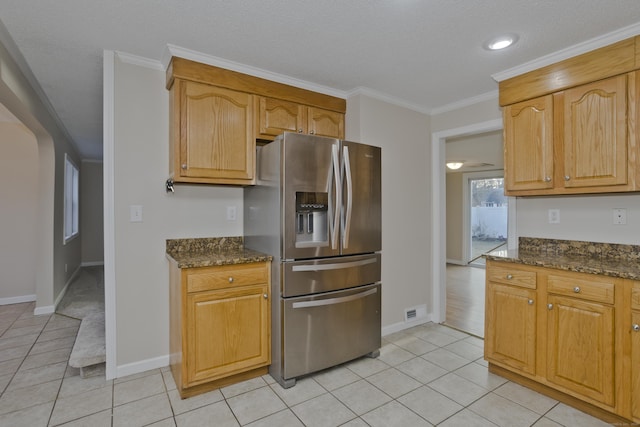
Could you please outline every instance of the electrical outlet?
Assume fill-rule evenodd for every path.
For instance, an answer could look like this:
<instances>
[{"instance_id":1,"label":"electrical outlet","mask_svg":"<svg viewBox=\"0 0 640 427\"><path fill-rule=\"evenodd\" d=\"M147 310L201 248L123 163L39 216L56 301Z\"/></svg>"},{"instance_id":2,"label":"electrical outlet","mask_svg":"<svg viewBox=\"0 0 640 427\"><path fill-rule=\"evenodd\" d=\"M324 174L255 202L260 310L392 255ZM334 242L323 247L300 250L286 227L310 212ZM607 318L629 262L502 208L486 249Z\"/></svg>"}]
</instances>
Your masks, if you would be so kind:
<instances>
[{"instance_id":1,"label":"electrical outlet","mask_svg":"<svg viewBox=\"0 0 640 427\"><path fill-rule=\"evenodd\" d=\"M616 225L626 225L627 221L626 210L625 208L614 208L613 211L613 224Z\"/></svg>"},{"instance_id":2,"label":"electrical outlet","mask_svg":"<svg viewBox=\"0 0 640 427\"><path fill-rule=\"evenodd\" d=\"M228 206L227 208L227 212L226 217L228 221L235 221L237 217L237 215L236 206Z\"/></svg>"},{"instance_id":3,"label":"electrical outlet","mask_svg":"<svg viewBox=\"0 0 640 427\"><path fill-rule=\"evenodd\" d=\"M548 223L552 224L556 224L560 223L560 210L558 209L549 209L548 212Z\"/></svg>"}]
</instances>

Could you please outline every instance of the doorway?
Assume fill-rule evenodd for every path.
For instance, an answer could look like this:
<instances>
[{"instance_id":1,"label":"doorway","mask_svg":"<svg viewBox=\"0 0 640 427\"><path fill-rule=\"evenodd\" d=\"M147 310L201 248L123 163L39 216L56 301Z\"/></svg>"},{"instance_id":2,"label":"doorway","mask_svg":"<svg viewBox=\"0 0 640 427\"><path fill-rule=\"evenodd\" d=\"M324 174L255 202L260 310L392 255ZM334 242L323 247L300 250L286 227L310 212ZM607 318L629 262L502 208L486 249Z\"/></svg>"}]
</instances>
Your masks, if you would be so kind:
<instances>
[{"instance_id":1,"label":"doorway","mask_svg":"<svg viewBox=\"0 0 640 427\"><path fill-rule=\"evenodd\" d=\"M466 174L465 178L468 189L468 202L465 207L469 222L468 227L467 243L469 252L468 265L478 267L484 267L486 261L482 255L506 245L508 234L508 201L504 193L504 184L503 171L487 171L482 173Z\"/></svg>"}]
</instances>

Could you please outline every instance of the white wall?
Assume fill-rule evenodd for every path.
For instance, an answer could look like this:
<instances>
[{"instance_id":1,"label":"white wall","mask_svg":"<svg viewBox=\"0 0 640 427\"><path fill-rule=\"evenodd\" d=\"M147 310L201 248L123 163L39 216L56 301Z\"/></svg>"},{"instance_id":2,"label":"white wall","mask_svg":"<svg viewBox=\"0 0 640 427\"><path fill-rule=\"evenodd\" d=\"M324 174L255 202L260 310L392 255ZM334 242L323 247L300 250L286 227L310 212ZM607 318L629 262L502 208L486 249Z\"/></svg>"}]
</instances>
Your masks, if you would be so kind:
<instances>
[{"instance_id":1,"label":"white wall","mask_svg":"<svg viewBox=\"0 0 640 427\"><path fill-rule=\"evenodd\" d=\"M38 150L36 138L21 122L0 122L0 149L2 153L0 158L0 215L0 265L0 305L35 300L36 288L36 272L34 268L34 261L36 250L36 228L38 200Z\"/></svg>"},{"instance_id":2,"label":"white wall","mask_svg":"<svg viewBox=\"0 0 640 427\"><path fill-rule=\"evenodd\" d=\"M243 231L240 214L237 221L226 221L226 206L235 206L240 213L243 209L242 188L204 185L175 185L175 194L166 194L164 185L169 169L169 136L168 131L169 105L168 92L165 88L165 73L158 64L149 63L149 67L126 62L116 54L114 69L114 167L104 172L113 179L115 234L116 337L116 363L119 376L128 373L168 364L169 342L169 282L168 265L165 255L165 240L171 238L241 236ZM129 223L129 205L143 205L143 223Z\"/></svg>"},{"instance_id":3,"label":"white wall","mask_svg":"<svg viewBox=\"0 0 640 427\"><path fill-rule=\"evenodd\" d=\"M446 173L446 261L458 264L464 264L463 239L464 241L463 231L464 227L463 218L464 218L463 211L464 207L463 198L463 173Z\"/></svg>"},{"instance_id":4,"label":"white wall","mask_svg":"<svg viewBox=\"0 0 640 427\"><path fill-rule=\"evenodd\" d=\"M517 224L518 236L601 242L640 245L640 194L631 194L611 195L575 196L563 197L559 196L549 197L517 198ZM613 208L627 208L627 225L613 225ZM548 224L548 209L560 209L560 224Z\"/></svg>"},{"instance_id":5,"label":"white wall","mask_svg":"<svg viewBox=\"0 0 640 427\"><path fill-rule=\"evenodd\" d=\"M32 132L37 140L38 152L38 201L36 227L36 252L33 257L33 266L36 276L36 314L52 313L54 309L54 304L80 263L80 239L74 239L66 244L63 243L64 171L64 157L67 153L76 164L80 164L80 158L68 135L43 100L44 96L38 86L34 86L30 83L35 81L23 59L17 52L17 48L0 22L0 102Z\"/></svg>"},{"instance_id":6,"label":"white wall","mask_svg":"<svg viewBox=\"0 0 640 427\"><path fill-rule=\"evenodd\" d=\"M80 187L79 191L80 207L80 217L81 261L83 265L96 265L104 262L104 245L103 214L103 163L100 161L94 161L82 160L80 167Z\"/></svg>"},{"instance_id":7,"label":"white wall","mask_svg":"<svg viewBox=\"0 0 640 427\"><path fill-rule=\"evenodd\" d=\"M428 116L362 95L355 95L347 99L346 138L382 148L382 316L383 334L404 328L404 309L422 305L431 306L431 288L429 274L431 255L428 228L430 221L430 197L427 183L429 179L430 163L428 140L430 132Z\"/></svg>"}]
</instances>

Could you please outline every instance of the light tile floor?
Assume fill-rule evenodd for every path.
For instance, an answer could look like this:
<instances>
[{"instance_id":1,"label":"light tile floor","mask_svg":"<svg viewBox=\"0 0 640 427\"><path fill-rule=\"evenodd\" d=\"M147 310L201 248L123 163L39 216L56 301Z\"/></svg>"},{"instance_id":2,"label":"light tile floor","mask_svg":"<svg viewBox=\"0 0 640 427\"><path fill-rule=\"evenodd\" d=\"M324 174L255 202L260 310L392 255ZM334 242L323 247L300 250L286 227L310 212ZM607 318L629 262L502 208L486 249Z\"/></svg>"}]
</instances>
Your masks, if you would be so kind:
<instances>
[{"instance_id":1,"label":"light tile floor","mask_svg":"<svg viewBox=\"0 0 640 427\"><path fill-rule=\"evenodd\" d=\"M267 375L184 400L180 400L169 368L158 369L106 382L104 376L81 379L77 370L66 365L80 321L59 315L33 316L33 303L0 306L0 426L24 427L57 426L168 426L225 426L282 427L292 426L407 427L430 426L581 426L607 426L604 422L489 373L483 360L483 341L445 326L430 323L384 337L379 359L363 358L299 380L295 387L285 390Z\"/></svg>"}]
</instances>

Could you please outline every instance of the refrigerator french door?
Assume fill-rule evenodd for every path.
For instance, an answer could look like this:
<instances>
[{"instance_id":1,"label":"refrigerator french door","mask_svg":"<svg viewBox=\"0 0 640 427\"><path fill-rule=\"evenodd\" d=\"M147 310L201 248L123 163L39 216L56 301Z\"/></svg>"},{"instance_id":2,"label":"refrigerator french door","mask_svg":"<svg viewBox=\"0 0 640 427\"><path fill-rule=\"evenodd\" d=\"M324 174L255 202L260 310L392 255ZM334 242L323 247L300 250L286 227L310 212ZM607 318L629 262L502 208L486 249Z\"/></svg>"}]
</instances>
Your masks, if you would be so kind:
<instances>
[{"instance_id":1,"label":"refrigerator french door","mask_svg":"<svg viewBox=\"0 0 640 427\"><path fill-rule=\"evenodd\" d=\"M263 150L281 148L282 176L283 247L282 255L285 260L325 257L374 252L381 250L381 179L380 175L381 159L381 148L358 143L291 133L285 133L279 143L281 147L267 145Z\"/></svg>"},{"instance_id":2,"label":"refrigerator french door","mask_svg":"<svg viewBox=\"0 0 640 427\"><path fill-rule=\"evenodd\" d=\"M272 362L269 372L284 388L294 386L297 377L366 355L377 355L381 342L381 194L381 148L329 138L291 133L286 133L259 149L257 159L257 186L245 188L244 215L245 246L273 255L272 280Z\"/></svg>"}]
</instances>

